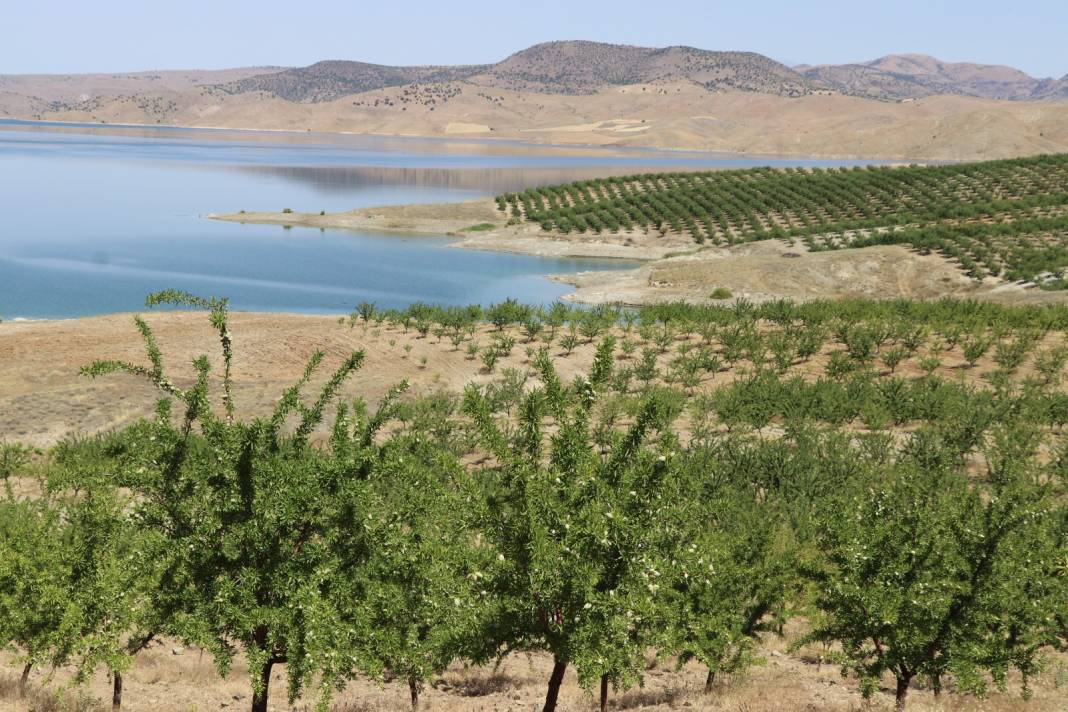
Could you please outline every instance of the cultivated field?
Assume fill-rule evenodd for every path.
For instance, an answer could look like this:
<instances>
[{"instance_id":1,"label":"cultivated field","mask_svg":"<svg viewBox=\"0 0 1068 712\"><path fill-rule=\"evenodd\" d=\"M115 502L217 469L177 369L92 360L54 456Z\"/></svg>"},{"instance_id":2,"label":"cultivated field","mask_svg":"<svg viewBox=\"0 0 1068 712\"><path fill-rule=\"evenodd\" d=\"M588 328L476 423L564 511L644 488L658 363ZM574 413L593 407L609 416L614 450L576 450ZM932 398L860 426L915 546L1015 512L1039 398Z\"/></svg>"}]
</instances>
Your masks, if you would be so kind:
<instances>
[{"instance_id":1,"label":"cultivated field","mask_svg":"<svg viewBox=\"0 0 1068 712\"><path fill-rule=\"evenodd\" d=\"M127 709L285 708L285 680L304 690L294 708L314 707L321 679L338 681L334 710L409 708L409 677L429 709L533 710L542 704L555 659L566 662L559 709L597 708L601 674L608 680L608 709L840 710L893 708L895 674L907 680L909 710L1055 710L1063 708L1066 543L1063 426L1068 420L1068 311L1061 307L1003 307L973 302L854 301L751 305L538 310L507 302L487 310L421 307L390 313L365 303L348 319L235 313L221 332L198 312L145 314L153 336L147 356L129 315L47 323L0 324L4 432L30 445L51 446L66 431L92 436L152 415L154 391L171 393L175 423L141 424L98 440L81 438L25 461L9 447L0 597L12 666L0 689L11 709L91 708L80 696L110 697L107 669L121 670ZM268 629L274 657L270 702L250 691L247 656ZM323 350L321 369L307 381L305 407L282 395L317 347ZM231 387L239 424L226 426L226 359L219 351L220 333L232 340ZM141 374L107 374L129 367L103 360L91 380L74 373L93 359L122 359ZM18 668L30 653L31 703L18 701ZM196 446L186 451L180 416L191 406ZM14 567L34 566L40 578L12 587ZM211 661L232 654L234 670L220 680ZM276 435L263 429L283 407L293 409ZM476 664L488 651L515 650L502 663ZM141 651L128 645L148 629L161 635ZM373 516L358 537L349 506ZM241 480L243 452L256 453L250 481ZM342 431L333 422L334 403L368 402L339 414ZM64 689L81 665L88 687ZM175 458L182 464L161 480L153 471ZM342 564L343 578L321 571L327 560ZM328 388L320 423L315 394ZM199 368L212 405L200 399ZM706 694L708 666L720 671ZM334 654L356 656L339 667Z\"/></svg>"},{"instance_id":2,"label":"cultivated field","mask_svg":"<svg viewBox=\"0 0 1068 712\"><path fill-rule=\"evenodd\" d=\"M1063 285L1061 272L1068 264L1068 213L1068 154L947 166L793 170L759 169L702 173L650 174L590 180L498 196L497 203L500 212L536 223L547 233L669 233L690 235L697 244L728 245L767 239L801 242L811 251L889 244L904 244L924 253L937 252L955 261L968 276L978 281L988 277L1014 282L1033 282L1055 290Z\"/></svg>"}]
</instances>

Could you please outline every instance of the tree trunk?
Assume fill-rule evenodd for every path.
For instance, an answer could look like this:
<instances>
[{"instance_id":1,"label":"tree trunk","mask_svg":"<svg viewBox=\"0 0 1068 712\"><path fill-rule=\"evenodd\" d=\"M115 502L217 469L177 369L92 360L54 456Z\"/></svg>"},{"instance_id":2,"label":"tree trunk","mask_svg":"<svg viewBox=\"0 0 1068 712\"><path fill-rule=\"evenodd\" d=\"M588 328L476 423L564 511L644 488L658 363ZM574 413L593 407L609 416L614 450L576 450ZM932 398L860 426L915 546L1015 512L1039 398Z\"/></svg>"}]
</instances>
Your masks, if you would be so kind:
<instances>
[{"instance_id":1,"label":"tree trunk","mask_svg":"<svg viewBox=\"0 0 1068 712\"><path fill-rule=\"evenodd\" d=\"M122 693L123 681L122 674L117 671L113 671L113 684L112 707L113 712L117 712L121 709Z\"/></svg>"},{"instance_id":2,"label":"tree trunk","mask_svg":"<svg viewBox=\"0 0 1068 712\"><path fill-rule=\"evenodd\" d=\"M555 712L560 689L567 666L567 662L554 657L554 666L549 681L545 703L543 708L543 712Z\"/></svg>"},{"instance_id":3,"label":"tree trunk","mask_svg":"<svg viewBox=\"0 0 1068 712\"><path fill-rule=\"evenodd\" d=\"M411 705L412 712L418 712L419 706L419 681L414 677L409 677L408 681L409 691L410 691Z\"/></svg>"},{"instance_id":4,"label":"tree trunk","mask_svg":"<svg viewBox=\"0 0 1068 712\"><path fill-rule=\"evenodd\" d=\"M905 709L906 699L908 693L911 677L897 677L895 700L895 711L900 712Z\"/></svg>"},{"instance_id":5,"label":"tree trunk","mask_svg":"<svg viewBox=\"0 0 1068 712\"><path fill-rule=\"evenodd\" d=\"M253 694L251 706L251 712L267 712L268 695L272 669L274 661L269 658L265 664L261 674L261 689Z\"/></svg>"},{"instance_id":6,"label":"tree trunk","mask_svg":"<svg viewBox=\"0 0 1068 712\"><path fill-rule=\"evenodd\" d=\"M933 694L937 697L941 695L942 691L942 682L941 675L936 673L936 674L932 676L932 688Z\"/></svg>"},{"instance_id":7,"label":"tree trunk","mask_svg":"<svg viewBox=\"0 0 1068 712\"><path fill-rule=\"evenodd\" d=\"M704 693L709 694L712 690L714 684L716 673L716 669L709 667L704 687Z\"/></svg>"},{"instance_id":8,"label":"tree trunk","mask_svg":"<svg viewBox=\"0 0 1068 712\"><path fill-rule=\"evenodd\" d=\"M20 678L19 687L19 699L25 699L29 678L32 668L32 662L27 662L24 667Z\"/></svg>"},{"instance_id":9,"label":"tree trunk","mask_svg":"<svg viewBox=\"0 0 1068 712\"><path fill-rule=\"evenodd\" d=\"M607 675L602 675L600 682L600 712L607 712L608 702L609 680Z\"/></svg>"}]
</instances>

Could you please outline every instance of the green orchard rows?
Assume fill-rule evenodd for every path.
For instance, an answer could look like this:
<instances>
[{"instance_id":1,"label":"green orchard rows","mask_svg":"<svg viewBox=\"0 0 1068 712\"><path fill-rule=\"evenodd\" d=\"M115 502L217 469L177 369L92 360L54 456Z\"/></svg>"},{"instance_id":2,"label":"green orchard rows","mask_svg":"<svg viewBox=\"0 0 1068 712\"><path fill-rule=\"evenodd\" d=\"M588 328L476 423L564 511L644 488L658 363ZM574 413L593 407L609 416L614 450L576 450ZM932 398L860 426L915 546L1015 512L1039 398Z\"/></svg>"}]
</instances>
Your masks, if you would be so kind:
<instances>
[{"instance_id":1,"label":"green orchard rows","mask_svg":"<svg viewBox=\"0 0 1068 712\"><path fill-rule=\"evenodd\" d=\"M340 390L363 366L363 353L353 353L306 398L324 355L314 354L305 373L267 416L244 420L234 410L228 371L234 346L225 303L168 291L148 300L206 308L220 339L222 375L216 380L205 357L194 361L196 379L180 386L168 376L151 327L138 317L148 365L104 360L84 369L92 377L123 371L147 379L161 391L156 417L106 437L69 441L39 459L12 445L0 450L6 494L0 506L0 633L27 677L32 667L74 666L77 680L107 669L121 705L123 675L141 650L161 637L205 648L225 674L239 654L249 663L253 712L267 710L272 667L285 663L290 700L309 691L323 708L355 676L401 680L417 708L423 687L455 660L483 663L514 652L543 651L554 660L543 709L554 710L567 668L602 699L641 682L649 651L677 665L695 659L708 668L707 683L758 662L759 635L782 634L786 620L803 615L811 624L791 646L823 645L827 656L857 678L864 696L879 694L880 680L892 676L898 709L917 686L968 695L1006 688L1013 673L1025 697L1050 654L1068 645L1068 457L1068 399L1063 388L1068 308L1008 308L969 302L829 302L699 307L676 304L630 310L536 309L510 301L485 309L417 306L399 313L361 305L350 324L407 331L459 351L489 329L488 349L506 355L522 340L529 358L487 385L421 398L405 397L406 383L396 384L373 410L362 402L338 403ZM566 383L556 367L578 347L594 350L588 371Z\"/></svg>"},{"instance_id":2,"label":"green orchard rows","mask_svg":"<svg viewBox=\"0 0 1068 712\"><path fill-rule=\"evenodd\" d=\"M539 223L544 230L564 233L653 231L689 234L699 243L721 245L772 238L801 239L813 248L828 249L875 244L907 244L923 250L936 250L958 261L970 276L1036 281L1057 289L1065 286L1060 277L1068 263L1064 239L1068 236L1068 155L1054 155L957 165L896 167L876 166L834 169L752 169L711 172L650 174L588 180L498 196L497 207L513 219Z\"/></svg>"}]
</instances>

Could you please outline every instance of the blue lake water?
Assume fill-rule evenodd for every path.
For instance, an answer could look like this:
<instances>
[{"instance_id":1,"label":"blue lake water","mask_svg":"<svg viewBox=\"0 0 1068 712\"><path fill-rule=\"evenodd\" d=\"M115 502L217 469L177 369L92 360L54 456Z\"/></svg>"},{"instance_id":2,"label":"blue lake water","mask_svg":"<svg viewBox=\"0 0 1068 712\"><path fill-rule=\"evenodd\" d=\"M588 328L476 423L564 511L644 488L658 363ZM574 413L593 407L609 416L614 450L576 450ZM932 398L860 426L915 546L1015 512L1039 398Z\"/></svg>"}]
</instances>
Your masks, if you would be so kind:
<instances>
[{"instance_id":1,"label":"blue lake water","mask_svg":"<svg viewBox=\"0 0 1068 712\"><path fill-rule=\"evenodd\" d=\"M174 287L203 295L229 296L235 309L346 314L363 299L391 308L418 301L453 304L489 303L513 296L529 303L547 303L570 291L567 286L546 279L546 275L597 269L631 268L620 261L559 259L453 249L447 239L225 223L203 219L201 214L247 210L333 211L388 204L449 202L586 177L644 171L772 165L847 165L851 162L732 157L698 153L550 147L518 143L83 125L61 125L0 121L0 318L60 318L140 309L148 292Z\"/></svg>"}]
</instances>

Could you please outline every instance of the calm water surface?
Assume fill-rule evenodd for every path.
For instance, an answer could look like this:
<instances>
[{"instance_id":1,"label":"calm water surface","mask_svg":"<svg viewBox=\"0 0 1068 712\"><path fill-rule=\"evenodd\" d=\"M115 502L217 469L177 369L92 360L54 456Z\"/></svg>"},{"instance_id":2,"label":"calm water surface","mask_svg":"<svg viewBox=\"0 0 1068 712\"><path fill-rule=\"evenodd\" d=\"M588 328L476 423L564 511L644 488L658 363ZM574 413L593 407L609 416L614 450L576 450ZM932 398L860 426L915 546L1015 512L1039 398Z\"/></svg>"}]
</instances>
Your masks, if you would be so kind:
<instances>
[{"instance_id":1,"label":"calm water surface","mask_svg":"<svg viewBox=\"0 0 1068 712\"><path fill-rule=\"evenodd\" d=\"M377 205L463 200L539 184L647 170L674 170L762 165L849 165L845 162L737 158L696 153L544 147L516 143L150 128L47 125L17 121L0 121L0 318L60 318L140 309L147 292L173 287L204 295L229 296L235 309L347 314L362 299L392 308L418 301L453 304L488 303L512 296L531 303L548 303L570 290L544 276L585 270L629 268L634 265L610 260L557 259L451 249L447 239L225 223L203 219L200 214L246 210L334 211Z\"/></svg>"}]
</instances>

